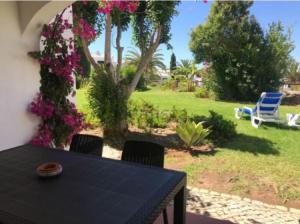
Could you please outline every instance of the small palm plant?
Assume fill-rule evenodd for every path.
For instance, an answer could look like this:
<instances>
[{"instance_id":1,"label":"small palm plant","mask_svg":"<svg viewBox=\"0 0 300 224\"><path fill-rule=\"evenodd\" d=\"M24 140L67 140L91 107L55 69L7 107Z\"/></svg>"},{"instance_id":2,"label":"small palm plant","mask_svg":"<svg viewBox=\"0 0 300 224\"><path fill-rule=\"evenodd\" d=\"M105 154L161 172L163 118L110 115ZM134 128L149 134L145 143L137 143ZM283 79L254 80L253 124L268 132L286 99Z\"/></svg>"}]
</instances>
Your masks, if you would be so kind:
<instances>
[{"instance_id":1,"label":"small palm plant","mask_svg":"<svg viewBox=\"0 0 300 224\"><path fill-rule=\"evenodd\" d=\"M177 128L176 127L176 131L179 136L184 142L188 148L191 148L191 146L194 146L203 144L205 139L209 134L210 133L209 129L204 128L202 124L204 123L202 122L200 122L197 124L194 122L187 121L186 123L182 124Z\"/></svg>"}]
</instances>

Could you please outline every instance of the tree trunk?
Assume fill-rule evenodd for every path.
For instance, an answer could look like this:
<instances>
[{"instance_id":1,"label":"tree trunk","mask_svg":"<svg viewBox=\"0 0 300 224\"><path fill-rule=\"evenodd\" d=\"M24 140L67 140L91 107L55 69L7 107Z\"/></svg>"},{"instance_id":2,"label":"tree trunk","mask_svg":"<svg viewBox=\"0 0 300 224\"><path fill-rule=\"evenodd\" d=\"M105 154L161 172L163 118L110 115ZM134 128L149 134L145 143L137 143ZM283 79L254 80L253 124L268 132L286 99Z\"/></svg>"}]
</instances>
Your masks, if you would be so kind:
<instances>
[{"instance_id":1,"label":"tree trunk","mask_svg":"<svg viewBox=\"0 0 300 224\"><path fill-rule=\"evenodd\" d=\"M111 19L111 15L109 14L107 14L105 18L106 23L105 28L105 46L104 59L104 63L107 64L111 64L111 23L112 23Z\"/></svg>"},{"instance_id":2,"label":"tree trunk","mask_svg":"<svg viewBox=\"0 0 300 224\"><path fill-rule=\"evenodd\" d=\"M117 66L116 71L115 80L117 83L120 79L120 72L122 65L122 57L123 49L124 49L121 45L121 39L122 31L120 21L117 27L117 35L116 40L117 56Z\"/></svg>"},{"instance_id":3,"label":"tree trunk","mask_svg":"<svg viewBox=\"0 0 300 224\"><path fill-rule=\"evenodd\" d=\"M118 124L115 125L115 127L107 128L103 128L103 136L111 138L111 137L115 138L122 137L126 136L128 132L128 123L127 119L123 119L119 121Z\"/></svg>"}]
</instances>

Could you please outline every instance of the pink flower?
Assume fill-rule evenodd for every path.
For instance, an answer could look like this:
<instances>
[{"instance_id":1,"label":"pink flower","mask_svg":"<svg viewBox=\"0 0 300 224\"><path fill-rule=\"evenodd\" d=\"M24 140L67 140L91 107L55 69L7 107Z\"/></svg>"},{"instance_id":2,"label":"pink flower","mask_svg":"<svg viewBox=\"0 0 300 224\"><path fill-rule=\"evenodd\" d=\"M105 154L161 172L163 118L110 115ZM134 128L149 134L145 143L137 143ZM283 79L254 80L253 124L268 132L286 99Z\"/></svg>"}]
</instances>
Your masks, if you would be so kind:
<instances>
[{"instance_id":1,"label":"pink flower","mask_svg":"<svg viewBox=\"0 0 300 224\"><path fill-rule=\"evenodd\" d=\"M134 1L122 0L107 1L103 0L105 1L101 1L100 5L97 11L100 13L109 14L113 8L116 8L123 12L127 9L129 13L132 13L136 11L138 6L138 1Z\"/></svg>"},{"instance_id":2,"label":"pink flower","mask_svg":"<svg viewBox=\"0 0 300 224\"><path fill-rule=\"evenodd\" d=\"M45 147L49 147L51 144L53 140L53 136L47 125L43 125L42 127L41 125L37 134L30 142L31 144L40 146Z\"/></svg>"},{"instance_id":3,"label":"pink flower","mask_svg":"<svg viewBox=\"0 0 300 224\"><path fill-rule=\"evenodd\" d=\"M54 103L48 100L44 100L44 99L41 93L39 93L32 103L29 106L29 111L34 114L44 119L48 119L52 117L54 113Z\"/></svg>"},{"instance_id":4,"label":"pink flower","mask_svg":"<svg viewBox=\"0 0 300 224\"><path fill-rule=\"evenodd\" d=\"M76 125L76 118L71 115L67 114L65 115L63 115L62 118L66 125L69 125L67 126L72 127Z\"/></svg>"},{"instance_id":5,"label":"pink flower","mask_svg":"<svg viewBox=\"0 0 300 224\"><path fill-rule=\"evenodd\" d=\"M128 12L131 13L135 12L136 11L138 6L138 2L129 2L127 8L128 8Z\"/></svg>"},{"instance_id":6,"label":"pink flower","mask_svg":"<svg viewBox=\"0 0 300 224\"><path fill-rule=\"evenodd\" d=\"M122 10L122 12L126 10L127 5L125 1L120 1L119 8L121 12Z\"/></svg>"},{"instance_id":7,"label":"pink flower","mask_svg":"<svg viewBox=\"0 0 300 224\"><path fill-rule=\"evenodd\" d=\"M73 28L73 32L74 34L79 36L87 41L89 41L93 40L96 36L96 32L94 28L90 25L83 19L80 19L78 22L77 26Z\"/></svg>"}]
</instances>

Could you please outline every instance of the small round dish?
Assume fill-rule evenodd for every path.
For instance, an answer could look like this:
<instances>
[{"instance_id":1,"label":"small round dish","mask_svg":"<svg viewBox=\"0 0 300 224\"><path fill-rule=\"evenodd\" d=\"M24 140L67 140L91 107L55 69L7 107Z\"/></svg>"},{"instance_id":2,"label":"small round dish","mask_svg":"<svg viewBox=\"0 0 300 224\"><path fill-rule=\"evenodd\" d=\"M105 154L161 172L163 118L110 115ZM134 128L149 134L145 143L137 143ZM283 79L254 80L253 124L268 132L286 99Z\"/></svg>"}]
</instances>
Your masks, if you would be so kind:
<instances>
[{"instance_id":1,"label":"small round dish","mask_svg":"<svg viewBox=\"0 0 300 224\"><path fill-rule=\"evenodd\" d=\"M45 163L38 166L36 170L38 176L41 177L53 177L58 176L62 173L63 169L61 165L62 164L60 164L56 162L47 162L49 163Z\"/></svg>"}]
</instances>

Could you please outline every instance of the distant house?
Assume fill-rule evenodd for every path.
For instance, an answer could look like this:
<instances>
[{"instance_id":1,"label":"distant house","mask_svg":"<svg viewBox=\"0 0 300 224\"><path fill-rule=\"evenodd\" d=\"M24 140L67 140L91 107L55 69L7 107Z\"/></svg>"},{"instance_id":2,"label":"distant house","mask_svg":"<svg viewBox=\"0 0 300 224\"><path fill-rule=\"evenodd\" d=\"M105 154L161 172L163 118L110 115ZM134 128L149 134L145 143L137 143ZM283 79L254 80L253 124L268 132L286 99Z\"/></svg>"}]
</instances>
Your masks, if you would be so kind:
<instances>
[{"instance_id":1,"label":"distant house","mask_svg":"<svg viewBox=\"0 0 300 224\"><path fill-rule=\"evenodd\" d=\"M158 69L157 74L160 78L160 81L166 80L170 78L171 78L171 74L169 69Z\"/></svg>"},{"instance_id":2,"label":"distant house","mask_svg":"<svg viewBox=\"0 0 300 224\"><path fill-rule=\"evenodd\" d=\"M104 64L104 55L101 55L99 51L97 51L93 54L91 54L91 55L95 61L99 64Z\"/></svg>"},{"instance_id":3,"label":"distant house","mask_svg":"<svg viewBox=\"0 0 300 224\"><path fill-rule=\"evenodd\" d=\"M286 78L283 81L282 89L285 91L300 91L300 81L292 81Z\"/></svg>"},{"instance_id":4,"label":"distant house","mask_svg":"<svg viewBox=\"0 0 300 224\"><path fill-rule=\"evenodd\" d=\"M201 87L203 85L202 78L199 76L194 76L193 79L193 83L196 85L194 86Z\"/></svg>"},{"instance_id":5,"label":"distant house","mask_svg":"<svg viewBox=\"0 0 300 224\"><path fill-rule=\"evenodd\" d=\"M195 86L200 87L203 85L201 76L189 74L188 77L190 79L191 79Z\"/></svg>"},{"instance_id":6,"label":"distant house","mask_svg":"<svg viewBox=\"0 0 300 224\"><path fill-rule=\"evenodd\" d=\"M104 64L104 55L102 54L98 51L97 51L91 55L95 61L99 64ZM112 63L115 67L116 66L116 62L115 62L113 57L111 57Z\"/></svg>"}]
</instances>

